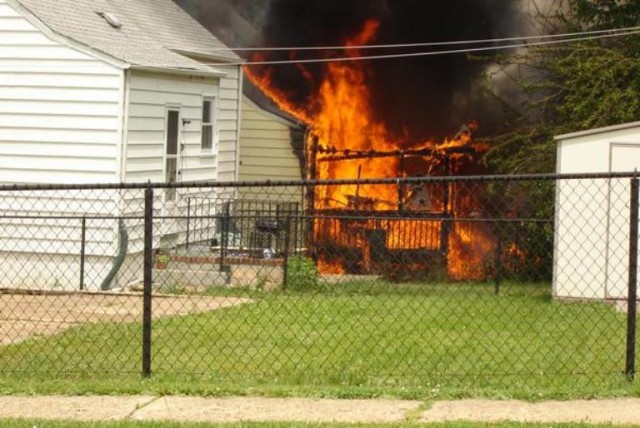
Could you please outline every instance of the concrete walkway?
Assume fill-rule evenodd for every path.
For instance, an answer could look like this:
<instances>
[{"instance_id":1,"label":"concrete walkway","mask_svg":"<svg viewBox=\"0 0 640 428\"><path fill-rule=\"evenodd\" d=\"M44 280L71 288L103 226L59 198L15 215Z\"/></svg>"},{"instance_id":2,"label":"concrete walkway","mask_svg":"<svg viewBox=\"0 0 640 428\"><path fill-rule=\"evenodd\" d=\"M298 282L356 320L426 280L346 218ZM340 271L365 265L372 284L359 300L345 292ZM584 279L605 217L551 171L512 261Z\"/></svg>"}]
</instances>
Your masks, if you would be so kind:
<instances>
[{"instance_id":1,"label":"concrete walkway","mask_svg":"<svg viewBox=\"0 0 640 428\"><path fill-rule=\"evenodd\" d=\"M214 398L168 396L164 397L142 396L83 396L79 397L51 396L24 397L20 396L0 396L0 418L22 418L56 420L95 421L117 421L122 420L145 421L225 422L260 421L383 423L410 421L421 422L473 421L482 422L495 422L506 421L550 423L573 422L616 424L640 424L640 399L583 400L575 401L528 403L517 401L467 400L436 402L429 406L419 401L383 400L339 400L323 399L242 397Z\"/></svg>"}]
</instances>

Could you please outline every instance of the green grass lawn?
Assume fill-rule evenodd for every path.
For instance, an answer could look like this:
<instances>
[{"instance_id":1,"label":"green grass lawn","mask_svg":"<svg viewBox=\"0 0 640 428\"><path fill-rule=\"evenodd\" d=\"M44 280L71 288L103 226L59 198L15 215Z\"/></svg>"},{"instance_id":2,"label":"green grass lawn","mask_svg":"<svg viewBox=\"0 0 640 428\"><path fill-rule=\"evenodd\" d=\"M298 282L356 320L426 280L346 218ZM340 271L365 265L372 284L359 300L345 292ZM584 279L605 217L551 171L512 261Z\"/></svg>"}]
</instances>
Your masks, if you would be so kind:
<instances>
[{"instance_id":1,"label":"green grass lawn","mask_svg":"<svg viewBox=\"0 0 640 428\"><path fill-rule=\"evenodd\" d=\"M334 286L331 292L301 293L249 293L254 303L195 315L162 319L153 323L153 378L140 381L140 326L132 324L107 323L78 326L52 337L43 337L0 349L0 392L131 393L255 394L348 397L388 396L420 399L477 396L527 398L612 396L638 393L637 387L624 378L626 316L599 302L562 302L551 299L548 284L503 284L501 295L494 295L492 284L407 284L358 283Z\"/></svg>"}]
</instances>

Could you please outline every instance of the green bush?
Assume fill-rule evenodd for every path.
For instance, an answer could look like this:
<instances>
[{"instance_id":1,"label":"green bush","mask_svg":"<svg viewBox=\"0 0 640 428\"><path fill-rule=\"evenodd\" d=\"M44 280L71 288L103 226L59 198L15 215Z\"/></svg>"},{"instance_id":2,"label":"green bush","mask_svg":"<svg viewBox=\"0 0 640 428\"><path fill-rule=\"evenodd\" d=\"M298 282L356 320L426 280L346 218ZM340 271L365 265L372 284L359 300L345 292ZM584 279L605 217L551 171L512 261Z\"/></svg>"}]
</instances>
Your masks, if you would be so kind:
<instances>
[{"instance_id":1,"label":"green bush","mask_svg":"<svg viewBox=\"0 0 640 428\"><path fill-rule=\"evenodd\" d=\"M289 259L287 265L287 289L296 291L311 290L317 289L319 285L318 271L314 261L310 258L305 256L294 256Z\"/></svg>"}]
</instances>

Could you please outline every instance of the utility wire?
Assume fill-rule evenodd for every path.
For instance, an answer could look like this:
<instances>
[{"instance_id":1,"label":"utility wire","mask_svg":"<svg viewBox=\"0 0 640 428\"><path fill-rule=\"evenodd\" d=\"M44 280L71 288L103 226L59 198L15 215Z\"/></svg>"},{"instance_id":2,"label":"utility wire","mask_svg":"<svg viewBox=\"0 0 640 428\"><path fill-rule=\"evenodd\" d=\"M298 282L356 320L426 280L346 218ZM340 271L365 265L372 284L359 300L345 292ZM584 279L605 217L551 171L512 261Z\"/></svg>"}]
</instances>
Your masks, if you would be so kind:
<instances>
[{"instance_id":1,"label":"utility wire","mask_svg":"<svg viewBox=\"0 0 640 428\"><path fill-rule=\"evenodd\" d=\"M368 60L396 59L400 58L423 57L459 54L468 54L482 52L506 50L544 46L559 45L584 41L599 40L640 34L640 30L621 33L598 35L594 36L528 43L513 44L509 45L447 50L441 50L400 54L390 54L340 57L307 59L285 60L246 61L240 62L227 62L207 63L204 65L213 66L246 65L248 66L259 65L311 64L315 63L346 62Z\"/></svg>"},{"instance_id":2,"label":"utility wire","mask_svg":"<svg viewBox=\"0 0 640 428\"><path fill-rule=\"evenodd\" d=\"M336 46L313 46L269 47L236 47L232 48L228 47L210 49L213 51L253 51L257 52L280 51L304 51L327 50L355 50L378 49L445 46L468 45L492 43L517 42L523 42L548 39L554 39L583 36L599 35L609 33L637 31L640 30L640 26L588 31L547 35L529 36L502 38L465 40L461 41L427 42L415 43L391 44L367 45L352 46L348 45Z\"/></svg>"},{"instance_id":3,"label":"utility wire","mask_svg":"<svg viewBox=\"0 0 640 428\"><path fill-rule=\"evenodd\" d=\"M219 62L201 63L201 65L212 66L269 65L304 64L339 62L347 62L369 60L376 60L434 56L458 54L468 54L482 52L507 50L574 43L578 42L616 38L640 34L640 27L629 27L610 30L603 30L579 33L568 33L561 35L537 36L521 38L492 39L455 42L443 42L389 45L371 45L354 47L348 46L335 47L337 49L389 48L393 47L397 48L453 45L466 43L473 44L512 41L525 41L525 43L447 50L437 50L398 54L388 54L326 58L287 60L244 61L228 62ZM39 64L29 66L30 69L58 67L66 69L70 65L46 65ZM325 49L330 50L334 47L307 47L308 48L268 48L272 50L299 49L316 50ZM21 67L0 64L0 70L19 68ZM528 40L536 40L542 38L553 38L564 37L557 40L536 41L528 42ZM70 66L75 69L83 69L81 65ZM253 50L251 47L245 50Z\"/></svg>"}]
</instances>

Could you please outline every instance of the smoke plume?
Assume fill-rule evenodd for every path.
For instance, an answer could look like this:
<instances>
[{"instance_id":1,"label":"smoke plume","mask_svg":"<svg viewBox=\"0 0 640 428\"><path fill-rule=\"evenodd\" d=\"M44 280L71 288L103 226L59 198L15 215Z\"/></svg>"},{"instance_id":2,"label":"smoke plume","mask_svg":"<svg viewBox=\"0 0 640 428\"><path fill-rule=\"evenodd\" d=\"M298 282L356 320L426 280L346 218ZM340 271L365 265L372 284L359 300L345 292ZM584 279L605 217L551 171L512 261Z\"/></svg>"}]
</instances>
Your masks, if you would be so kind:
<instances>
[{"instance_id":1,"label":"smoke plume","mask_svg":"<svg viewBox=\"0 0 640 428\"><path fill-rule=\"evenodd\" d=\"M502 38L530 34L533 30L530 20L531 13L554 3L547 0L312 0L175 0L230 46L341 46L345 39L360 30L367 19L374 18L381 21L375 44L431 42ZM462 123L478 119L485 134L499 129L504 117L499 103L482 89L481 78L492 62L491 57L471 58L465 54L450 54L439 56L370 61L368 78L376 114L392 131L419 139L428 137L439 138L454 133ZM307 65L303 74L297 66L274 66L274 77L277 83L300 102L308 101L324 69L324 65ZM272 52L267 54L267 59L311 58L324 55L341 55L340 51L316 52ZM416 52L415 48L395 50L366 50L367 55Z\"/></svg>"}]
</instances>

